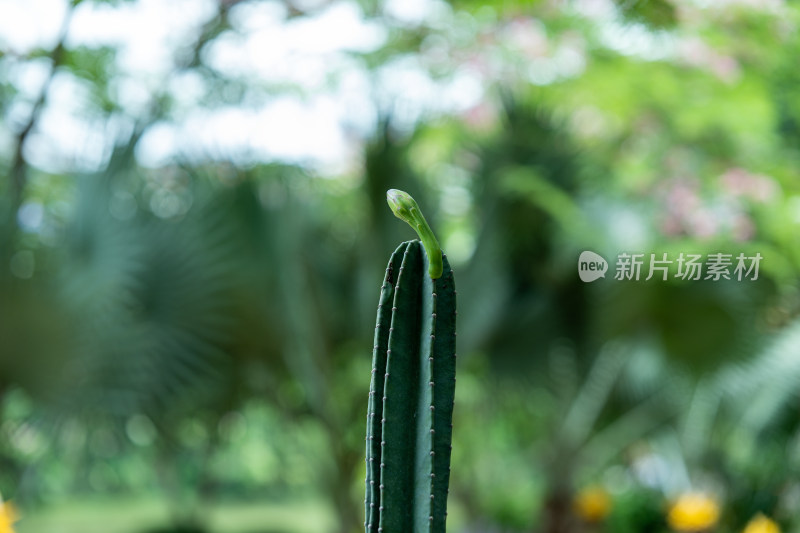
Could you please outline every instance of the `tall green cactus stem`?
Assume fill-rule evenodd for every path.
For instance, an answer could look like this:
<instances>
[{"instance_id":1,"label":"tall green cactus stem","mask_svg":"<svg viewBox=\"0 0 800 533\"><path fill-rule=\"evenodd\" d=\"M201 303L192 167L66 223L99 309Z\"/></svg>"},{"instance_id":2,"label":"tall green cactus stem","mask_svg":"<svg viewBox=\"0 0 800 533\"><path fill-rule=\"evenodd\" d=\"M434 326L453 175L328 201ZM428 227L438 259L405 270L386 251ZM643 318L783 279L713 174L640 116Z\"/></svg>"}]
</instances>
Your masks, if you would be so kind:
<instances>
[{"instance_id":1,"label":"tall green cactus stem","mask_svg":"<svg viewBox=\"0 0 800 533\"><path fill-rule=\"evenodd\" d=\"M436 238L414 199L406 192L392 188L387 193L387 201L395 216L408 223L417 233L427 253L429 260L428 272L432 279L438 279L443 273L442 251Z\"/></svg>"},{"instance_id":2,"label":"tall green cactus stem","mask_svg":"<svg viewBox=\"0 0 800 533\"><path fill-rule=\"evenodd\" d=\"M429 275L431 264L427 250L418 240L402 243L391 256L383 282L378 309L374 341L373 364L367 416L365 526L366 533L444 533L449 480L456 360L455 350L456 294L452 270L445 256L440 254L442 272L435 278Z\"/></svg>"}]
</instances>

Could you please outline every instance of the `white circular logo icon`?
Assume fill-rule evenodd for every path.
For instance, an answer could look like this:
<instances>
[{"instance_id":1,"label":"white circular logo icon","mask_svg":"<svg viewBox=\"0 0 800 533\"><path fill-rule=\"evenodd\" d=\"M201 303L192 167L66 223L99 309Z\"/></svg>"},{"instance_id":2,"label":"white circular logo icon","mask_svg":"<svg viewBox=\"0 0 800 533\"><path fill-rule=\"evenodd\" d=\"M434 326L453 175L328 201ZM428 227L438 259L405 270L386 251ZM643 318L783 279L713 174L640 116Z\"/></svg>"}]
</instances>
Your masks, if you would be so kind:
<instances>
[{"instance_id":1,"label":"white circular logo icon","mask_svg":"<svg viewBox=\"0 0 800 533\"><path fill-rule=\"evenodd\" d=\"M578 261L578 271L580 279L584 282L592 282L599 278L604 277L608 267L607 261L600 255L591 251L585 251L580 254Z\"/></svg>"}]
</instances>

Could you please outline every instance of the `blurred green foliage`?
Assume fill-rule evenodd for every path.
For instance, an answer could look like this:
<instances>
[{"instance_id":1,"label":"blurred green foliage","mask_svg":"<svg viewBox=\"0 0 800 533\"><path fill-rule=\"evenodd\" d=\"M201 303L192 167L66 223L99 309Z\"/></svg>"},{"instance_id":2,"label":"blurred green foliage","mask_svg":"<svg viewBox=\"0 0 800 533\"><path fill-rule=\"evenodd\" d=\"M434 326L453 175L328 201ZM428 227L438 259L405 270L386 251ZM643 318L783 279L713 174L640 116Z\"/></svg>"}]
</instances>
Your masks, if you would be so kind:
<instances>
[{"instance_id":1,"label":"blurred green foliage","mask_svg":"<svg viewBox=\"0 0 800 533\"><path fill-rule=\"evenodd\" d=\"M0 492L22 508L21 532L85 530L118 515L122 533L172 526L171 531L358 531L362 522L363 440L374 315L383 266L392 249L411 236L385 205L386 188L406 189L420 202L456 271L459 289L459 362L449 527L463 532L538 531L664 532L669 503L687 491L707 492L721 502L720 532L739 531L759 511L790 529L800 527L800 418L794 408L800 384L798 301L800 198L800 81L797 68L800 14L796 1L725 1L430 2L419 20L400 18L391 2L196 2L210 13L174 50L161 77L144 79L143 103L131 106L124 46L73 44L68 35L22 51L0 38L0 176L0 376ZM174 155L157 165L142 164L147 136L194 113L233 107L248 112L288 94L310 99L318 87L227 71L214 62L215 46L245 35L241 12L262 3L283 13L282 26L315 20L339 5L351 6L385 33L380 46L350 52L319 86L326 90L351 74L373 81L360 104L376 111L367 131L351 133L352 160L341 168L251 154L248 148L198 148L179 135ZM613 259L620 253L760 253L763 257L758 281L615 281ZM83 156L47 156L46 123L72 100L50 90L66 80L86 90L71 111L103 131ZM406 77L401 92L466 74L480 86L480 97L465 107L435 107L454 97L439 86L418 113L400 94L389 98L376 88L382 75L404 69L410 61L426 81ZM588 524L573 509L575 493L586 486L604 486L612 505L601 524ZM588 248L611 260L607 278L587 285L575 274L577 256ZM138 2L83 0L67 11L67 21L82 9L124 9ZM203 83L194 97L169 88L187 76ZM45 73L41 92L24 81L26 69Z\"/></svg>"}]
</instances>

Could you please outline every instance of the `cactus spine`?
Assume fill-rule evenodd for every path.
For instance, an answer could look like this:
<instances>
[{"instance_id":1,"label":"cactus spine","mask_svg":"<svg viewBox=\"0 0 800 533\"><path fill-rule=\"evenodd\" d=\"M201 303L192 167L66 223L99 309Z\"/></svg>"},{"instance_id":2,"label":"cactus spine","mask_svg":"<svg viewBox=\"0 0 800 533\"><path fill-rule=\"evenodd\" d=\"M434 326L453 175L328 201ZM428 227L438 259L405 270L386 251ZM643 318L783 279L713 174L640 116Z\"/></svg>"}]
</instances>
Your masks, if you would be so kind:
<instances>
[{"instance_id":1,"label":"cactus spine","mask_svg":"<svg viewBox=\"0 0 800 533\"><path fill-rule=\"evenodd\" d=\"M367 416L365 526L366 533L444 533L449 480L453 409L455 386L455 345L456 295L452 270L436 244L432 252L425 245L432 235L432 231L423 242L415 240L402 243L391 256L384 279L379 302L374 340L373 363ZM430 277L438 269L439 277ZM438 253L434 261L429 258Z\"/></svg>"}]
</instances>

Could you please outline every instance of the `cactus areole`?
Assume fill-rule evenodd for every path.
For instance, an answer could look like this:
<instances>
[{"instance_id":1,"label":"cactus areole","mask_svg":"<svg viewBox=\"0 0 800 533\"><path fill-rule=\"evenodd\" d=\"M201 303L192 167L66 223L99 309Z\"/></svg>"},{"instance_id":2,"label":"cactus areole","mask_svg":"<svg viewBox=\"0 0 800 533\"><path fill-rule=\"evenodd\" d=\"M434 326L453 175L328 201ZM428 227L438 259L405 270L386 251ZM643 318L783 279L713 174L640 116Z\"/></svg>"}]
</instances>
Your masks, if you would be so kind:
<instances>
[{"instance_id":1,"label":"cactus areole","mask_svg":"<svg viewBox=\"0 0 800 533\"><path fill-rule=\"evenodd\" d=\"M416 203L407 193L391 189L386 196L394 213L417 231L422 242L414 240L400 244L389 260L380 294L374 340L372 372L367 415L365 525L365 533L444 533L449 479L456 362L455 344L456 294L452 270Z\"/></svg>"}]
</instances>

